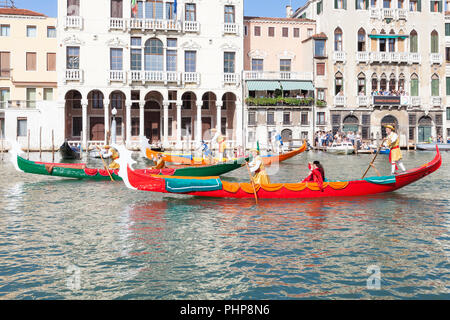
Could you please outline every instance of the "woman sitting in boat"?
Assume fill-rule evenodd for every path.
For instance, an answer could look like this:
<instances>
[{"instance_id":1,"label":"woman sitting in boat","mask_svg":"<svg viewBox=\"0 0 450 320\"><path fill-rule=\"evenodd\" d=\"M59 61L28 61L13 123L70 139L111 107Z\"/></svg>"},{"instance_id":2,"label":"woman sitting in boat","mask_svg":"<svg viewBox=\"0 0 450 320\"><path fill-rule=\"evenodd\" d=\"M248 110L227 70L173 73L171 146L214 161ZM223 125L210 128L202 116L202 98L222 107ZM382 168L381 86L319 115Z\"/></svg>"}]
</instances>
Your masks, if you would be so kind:
<instances>
[{"instance_id":1,"label":"woman sitting in boat","mask_svg":"<svg viewBox=\"0 0 450 320\"><path fill-rule=\"evenodd\" d=\"M257 149L252 149L251 152L253 158L251 162L250 161L249 166L251 173L255 173L252 179L255 184L270 184L270 180L267 174L262 160Z\"/></svg>"},{"instance_id":2,"label":"woman sitting in boat","mask_svg":"<svg viewBox=\"0 0 450 320\"><path fill-rule=\"evenodd\" d=\"M309 162L308 165L309 171L310 169L310 174L301 182L303 183L310 182L314 182L318 184L319 188L323 191L323 183L325 180L325 174L323 166L321 165L319 161L314 161L313 163Z\"/></svg>"},{"instance_id":3,"label":"woman sitting in boat","mask_svg":"<svg viewBox=\"0 0 450 320\"><path fill-rule=\"evenodd\" d=\"M157 157L156 166L153 166L152 169L160 170L165 168L166 167L165 164L165 159L164 161L163 157L161 153L158 153Z\"/></svg>"}]
</instances>

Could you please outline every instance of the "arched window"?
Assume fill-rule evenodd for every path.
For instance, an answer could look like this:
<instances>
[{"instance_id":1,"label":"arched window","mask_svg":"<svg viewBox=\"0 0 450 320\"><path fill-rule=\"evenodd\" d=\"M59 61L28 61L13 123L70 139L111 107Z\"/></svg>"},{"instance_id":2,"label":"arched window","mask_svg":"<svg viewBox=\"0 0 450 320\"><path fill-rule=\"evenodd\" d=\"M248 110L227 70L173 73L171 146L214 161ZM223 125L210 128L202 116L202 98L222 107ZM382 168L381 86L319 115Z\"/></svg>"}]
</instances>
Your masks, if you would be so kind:
<instances>
[{"instance_id":1,"label":"arched window","mask_svg":"<svg viewBox=\"0 0 450 320\"><path fill-rule=\"evenodd\" d=\"M150 39L146 41L144 51L144 56L145 70L152 71L164 71L163 58L163 43L158 39Z\"/></svg>"},{"instance_id":2,"label":"arched window","mask_svg":"<svg viewBox=\"0 0 450 320\"><path fill-rule=\"evenodd\" d=\"M372 92L375 91L379 90L378 89L378 78L376 74L374 73L372 76Z\"/></svg>"},{"instance_id":3,"label":"arched window","mask_svg":"<svg viewBox=\"0 0 450 320\"><path fill-rule=\"evenodd\" d=\"M344 90L343 83L343 77L342 73L338 72L335 75L335 95L343 95L344 93L343 88Z\"/></svg>"},{"instance_id":4,"label":"arched window","mask_svg":"<svg viewBox=\"0 0 450 320\"><path fill-rule=\"evenodd\" d=\"M405 87L405 78L404 74L400 74L399 76L398 85L398 91L399 91L401 95L402 93L403 91L404 93Z\"/></svg>"},{"instance_id":5,"label":"arched window","mask_svg":"<svg viewBox=\"0 0 450 320\"><path fill-rule=\"evenodd\" d=\"M387 79L385 74L384 73L381 75L380 84L380 90L382 91L386 91L387 87Z\"/></svg>"},{"instance_id":6,"label":"arched window","mask_svg":"<svg viewBox=\"0 0 450 320\"><path fill-rule=\"evenodd\" d=\"M342 31L340 28L336 28L334 33L335 39L334 44L335 42L335 45L334 50L337 51L343 51L342 35L343 37Z\"/></svg>"},{"instance_id":7,"label":"arched window","mask_svg":"<svg viewBox=\"0 0 450 320\"><path fill-rule=\"evenodd\" d=\"M359 52L363 52L366 51L366 34L364 29L362 27L358 32L358 50Z\"/></svg>"},{"instance_id":8,"label":"arched window","mask_svg":"<svg viewBox=\"0 0 450 320\"><path fill-rule=\"evenodd\" d=\"M419 96L419 80L418 75L414 73L414 74L411 75L410 84L411 84L411 88L410 93L411 91L411 96Z\"/></svg>"},{"instance_id":9,"label":"arched window","mask_svg":"<svg viewBox=\"0 0 450 320\"><path fill-rule=\"evenodd\" d=\"M416 31L414 30L412 30L410 34L410 52L413 53L417 53L418 51L418 35Z\"/></svg>"},{"instance_id":10,"label":"arched window","mask_svg":"<svg viewBox=\"0 0 450 320\"><path fill-rule=\"evenodd\" d=\"M439 76L437 74L433 74L433 75L431 79L431 95L434 96L439 96Z\"/></svg>"},{"instance_id":11,"label":"arched window","mask_svg":"<svg viewBox=\"0 0 450 320\"><path fill-rule=\"evenodd\" d=\"M389 84L389 91L390 91L392 95L393 93L396 89L396 78L394 74L392 74L390 75Z\"/></svg>"},{"instance_id":12,"label":"arched window","mask_svg":"<svg viewBox=\"0 0 450 320\"><path fill-rule=\"evenodd\" d=\"M396 50L395 51L396 43L396 39L394 38L389 38L388 41L388 51L391 52L395 52ZM391 29L389 33L391 35L395 35L395 31Z\"/></svg>"},{"instance_id":13,"label":"arched window","mask_svg":"<svg viewBox=\"0 0 450 320\"><path fill-rule=\"evenodd\" d=\"M433 30L431 34L431 53L439 53L439 43L438 32L435 30Z\"/></svg>"},{"instance_id":14,"label":"arched window","mask_svg":"<svg viewBox=\"0 0 450 320\"><path fill-rule=\"evenodd\" d=\"M358 95L366 95L366 79L364 73L360 73L358 76Z\"/></svg>"}]
</instances>

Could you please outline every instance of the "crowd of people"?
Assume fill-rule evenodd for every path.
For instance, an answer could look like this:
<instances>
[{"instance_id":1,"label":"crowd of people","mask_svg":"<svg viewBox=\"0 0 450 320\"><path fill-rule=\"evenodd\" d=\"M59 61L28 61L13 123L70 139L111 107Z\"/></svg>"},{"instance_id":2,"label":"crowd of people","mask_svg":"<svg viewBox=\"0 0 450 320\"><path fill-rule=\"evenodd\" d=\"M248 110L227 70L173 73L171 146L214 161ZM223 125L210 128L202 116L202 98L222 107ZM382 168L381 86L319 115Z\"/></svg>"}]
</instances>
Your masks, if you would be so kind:
<instances>
[{"instance_id":1,"label":"crowd of people","mask_svg":"<svg viewBox=\"0 0 450 320\"><path fill-rule=\"evenodd\" d=\"M326 147L331 146L334 142L338 143L347 142L351 143L359 149L362 144L362 139L360 133L351 131L346 132L340 131L333 135L332 131L317 131L314 138L315 140L315 145L321 147Z\"/></svg>"},{"instance_id":2,"label":"crowd of people","mask_svg":"<svg viewBox=\"0 0 450 320\"><path fill-rule=\"evenodd\" d=\"M373 90L372 92L372 96L407 96L407 93L402 89L404 88L400 88L400 90L389 90L391 91L383 90ZM364 93L360 92L360 95L365 95Z\"/></svg>"}]
</instances>

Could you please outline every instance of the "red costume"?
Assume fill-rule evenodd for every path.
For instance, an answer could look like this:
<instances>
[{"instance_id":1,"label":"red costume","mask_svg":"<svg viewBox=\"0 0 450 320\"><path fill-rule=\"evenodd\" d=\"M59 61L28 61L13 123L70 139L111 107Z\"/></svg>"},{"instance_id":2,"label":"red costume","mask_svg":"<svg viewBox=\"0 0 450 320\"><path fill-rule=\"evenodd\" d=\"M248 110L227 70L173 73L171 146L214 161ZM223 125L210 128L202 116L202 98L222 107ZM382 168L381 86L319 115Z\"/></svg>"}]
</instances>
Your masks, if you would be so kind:
<instances>
[{"instance_id":1,"label":"red costume","mask_svg":"<svg viewBox=\"0 0 450 320\"><path fill-rule=\"evenodd\" d=\"M302 182L302 183L309 182L313 182L317 183L318 186L323 193L323 179L324 173L322 168L315 168ZM311 167L310 164L308 164L308 167L311 171Z\"/></svg>"}]
</instances>

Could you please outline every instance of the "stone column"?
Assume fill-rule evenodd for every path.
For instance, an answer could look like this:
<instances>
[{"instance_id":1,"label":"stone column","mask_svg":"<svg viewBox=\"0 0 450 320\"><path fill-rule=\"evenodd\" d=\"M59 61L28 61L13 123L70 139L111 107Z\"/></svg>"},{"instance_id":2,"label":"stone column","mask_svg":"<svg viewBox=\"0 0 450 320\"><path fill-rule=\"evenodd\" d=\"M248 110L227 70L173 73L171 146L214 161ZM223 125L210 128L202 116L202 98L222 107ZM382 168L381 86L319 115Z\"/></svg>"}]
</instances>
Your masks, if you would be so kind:
<instances>
[{"instance_id":1,"label":"stone column","mask_svg":"<svg viewBox=\"0 0 450 320\"><path fill-rule=\"evenodd\" d=\"M163 111L163 135L163 144L164 148L170 147L169 146L169 132L168 128L169 124L169 102L164 102L163 105L164 110Z\"/></svg>"},{"instance_id":2,"label":"stone column","mask_svg":"<svg viewBox=\"0 0 450 320\"><path fill-rule=\"evenodd\" d=\"M108 141L106 141L108 134L108 133L110 130L110 118L109 107L110 101L109 99L105 99L103 100L104 116L104 120L105 138L105 142L108 143Z\"/></svg>"},{"instance_id":3,"label":"stone column","mask_svg":"<svg viewBox=\"0 0 450 320\"><path fill-rule=\"evenodd\" d=\"M145 136L144 133L145 133L144 128L144 113L145 101L141 101L139 102L140 110L140 120L139 133L140 137Z\"/></svg>"},{"instance_id":4,"label":"stone column","mask_svg":"<svg viewBox=\"0 0 450 320\"><path fill-rule=\"evenodd\" d=\"M202 108L203 102L201 102L197 101L197 114L196 129L196 133L195 137L197 142L201 142L202 138L202 116L201 118L202 112Z\"/></svg>"},{"instance_id":5,"label":"stone column","mask_svg":"<svg viewBox=\"0 0 450 320\"><path fill-rule=\"evenodd\" d=\"M221 133L221 112L223 104L223 102L221 101L217 101L216 104L216 108L217 112L216 117L216 128L219 133Z\"/></svg>"},{"instance_id":6,"label":"stone column","mask_svg":"<svg viewBox=\"0 0 450 320\"><path fill-rule=\"evenodd\" d=\"M131 112L132 102L130 101L126 101L126 124L125 144L128 148L130 146L131 142Z\"/></svg>"},{"instance_id":7,"label":"stone column","mask_svg":"<svg viewBox=\"0 0 450 320\"><path fill-rule=\"evenodd\" d=\"M236 114L236 124L237 128L234 128L236 137L236 146L243 146L243 105L242 101L238 100L236 102L235 112Z\"/></svg>"},{"instance_id":8,"label":"stone column","mask_svg":"<svg viewBox=\"0 0 450 320\"><path fill-rule=\"evenodd\" d=\"M83 100L81 101L82 107L82 128L83 136L81 137L82 139L83 149L86 150L88 146L87 144L88 140L88 117L87 113L88 107L88 100Z\"/></svg>"},{"instance_id":9,"label":"stone column","mask_svg":"<svg viewBox=\"0 0 450 320\"><path fill-rule=\"evenodd\" d=\"M177 149L181 149L182 144L181 135L181 129L182 131L181 124L182 120L181 119L181 114L182 102L178 102L176 103L177 111Z\"/></svg>"}]
</instances>

